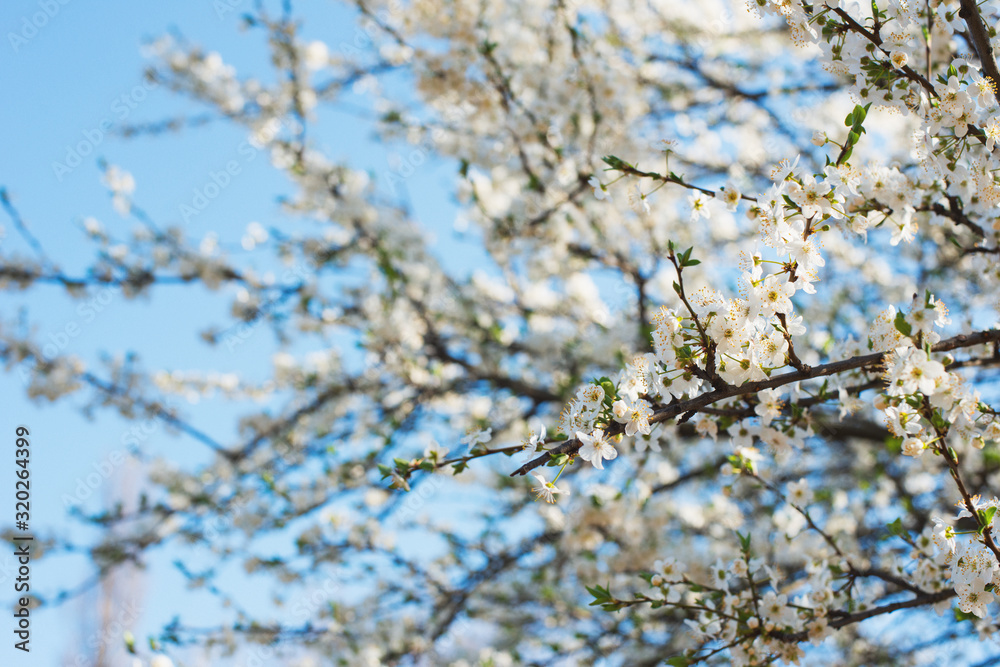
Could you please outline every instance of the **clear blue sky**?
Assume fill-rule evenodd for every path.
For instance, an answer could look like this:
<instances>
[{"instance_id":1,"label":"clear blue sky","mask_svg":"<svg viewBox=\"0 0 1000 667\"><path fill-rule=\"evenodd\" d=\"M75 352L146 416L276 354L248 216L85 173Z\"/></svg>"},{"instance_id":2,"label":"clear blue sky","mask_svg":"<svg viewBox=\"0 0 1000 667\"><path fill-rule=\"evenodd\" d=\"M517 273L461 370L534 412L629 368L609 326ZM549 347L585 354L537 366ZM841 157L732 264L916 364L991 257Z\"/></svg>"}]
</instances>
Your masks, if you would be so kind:
<instances>
[{"instance_id":1,"label":"clear blue sky","mask_svg":"<svg viewBox=\"0 0 1000 667\"><path fill-rule=\"evenodd\" d=\"M97 164L99 157L134 174L137 185L135 200L160 225L179 224L179 206L230 160L238 159L237 147L247 136L238 128L218 123L163 136L124 140L101 131L108 123L158 121L196 108L163 90L144 90L142 43L171 29L179 30L189 41L218 52L240 72L267 75L267 56L261 34L240 32L238 16L251 2L94 3L9 1L0 5L0 82L6 98L0 108L0 182L50 256L76 276L94 256L82 230L82 219L93 215L113 233L124 237L135 224L114 213ZM0 292L0 314L9 322L21 311L43 340L59 346L61 353L78 355L94 368L102 352L139 351L144 368L233 370L258 378L268 370L274 341L263 328L235 351L199 344L196 333L209 324L225 324L228 293L207 296L200 289L158 288L149 302L130 302L109 291L93 318L54 287L41 287L20 298ZM108 469L130 424L100 411L90 421L76 410L79 400L55 404L26 400L20 368L0 375L0 435L12 447L16 425L31 429L32 532L84 539L94 534L67 516L63 498L75 494L88 475ZM248 163L203 213L189 223L186 231L196 239L211 230L230 240L237 239L250 221L258 221L266 227L280 223L276 198L292 191L289 182L276 173L262 156ZM211 603L199 614L196 607L209 598L183 591L183 580L170 563L177 555L167 548L154 553L136 599L143 613L132 629L139 641L156 632L177 613L193 624L214 622ZM6 639L0 648L0 665L71 665L90 597L35 613L29 660ZM454 174L454 165L430 162L406 181L416 216L437 232L439 254L467 258L455 268L465 270L475 262L466 245L449 234L455 212L445 189ZM352 115L324 113L326 132L320 136L329 155L384 175L391 150L372 142L369 124ZM305 19L304 35L336 45L353 37L352 12L332 3L295 7ZM35 563L31 587L46 596L80 582L90 570L85 558L63 556ZM144 451L190 465L207 456L204 447L186 438L168 435L160 424L143 444ZM185 407L198 426L224 442L233 442L233 412L215 404ZM125 486L139 484L138 469L115 464L112 482L102 482L81 507L93 512ZM4 216L3 254L32 252ZM8 446L7 481L0 485L10 514L0 517L0 526L13 520L13 454ZM0 590L9 607L13 597L11 557L0 555ZM67 154L82 145L94 148L76 167ZM0 622L0 636L9 637L13 619ZM237 9L219 18L216 6L235 5Z\"/></svg>"}]
</instances>

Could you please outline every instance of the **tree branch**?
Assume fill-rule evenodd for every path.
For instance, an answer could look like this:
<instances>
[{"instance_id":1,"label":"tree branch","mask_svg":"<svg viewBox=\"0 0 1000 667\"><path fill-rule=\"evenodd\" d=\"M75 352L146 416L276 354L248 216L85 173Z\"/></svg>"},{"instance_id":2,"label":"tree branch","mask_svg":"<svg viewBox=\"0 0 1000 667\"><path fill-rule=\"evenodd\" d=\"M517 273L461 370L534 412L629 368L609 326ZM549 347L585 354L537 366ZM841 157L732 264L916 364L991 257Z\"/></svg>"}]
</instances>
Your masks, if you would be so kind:
<instances>
[{"instance_id":1,"label":"tree branch","mask_svg":"<svg viewBox=\"0 0 1000 667\"><path fill-rule=\"evenodd\" d=\"M819 377L833 375L852 370L880 365L888 352L867 354L777 376L766 380L746 383L738 387L732 386L706 393L691 399L674 402L655 411L649 420L650 425L669 420L689 412L693 413L720 400L740 395L755 394L763 390ZM987 343L1000 341L1000 330L993 329L969 334L963 334L940 342L932 347L932 352L943 352ZM511 477L523 475L548 462L552 456L575 453L582 444L578 439L573 438L529 461L510 474ZM623 424L613 423L607 429L608 436L615 436L624 432Z\"/></svg>"}]
</instances>

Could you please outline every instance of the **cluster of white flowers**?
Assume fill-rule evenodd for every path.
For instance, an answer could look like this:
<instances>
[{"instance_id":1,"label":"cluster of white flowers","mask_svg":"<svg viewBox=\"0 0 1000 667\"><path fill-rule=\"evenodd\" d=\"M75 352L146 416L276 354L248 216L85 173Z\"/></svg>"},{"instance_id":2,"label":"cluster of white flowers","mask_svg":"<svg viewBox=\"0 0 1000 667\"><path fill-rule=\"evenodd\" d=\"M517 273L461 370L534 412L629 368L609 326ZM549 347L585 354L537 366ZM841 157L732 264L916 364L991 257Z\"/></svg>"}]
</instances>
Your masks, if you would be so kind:
<instances>
[{"instance_id":1,"label":"cluster of white flowers","mask_svg":"<svg viewBox=\"0 0 1000 667\"><path fill-rule=\"evenodd\" d=\"M999 581L1000 566L997 556L996 546L991 540L988 544L982 537L965 538L943 519L936 517L932 528L927 528L930 544L925 551L938 566L946 568L958 597L958 606L961 611L989 621L988 608L995 599L995 583ZM994 535L1000 527L996 512L1000 502L996 499L983 503L976 497L971 500L974 511L988 517L987 525ZM974 516L961 502L962 507L955 519Z\"/></svg>"},{"instance_id":2,"label":"cluster of white flowers","mask_svg":"<svg viewBox=\"0 0 1000 667\"><path fill-rule=\"evenodd\" d=\"M783 161L772 171L772 186L746 206L748 217L759 225L759 241L774 254L745 256L740 277L741 297L727 298L713 289L703 290L688 300L678 284L673 285L685 308L662 308L653 316L652 353L635 355L611 383L585 385L564 412L560 429L579 438L581 458L598 468L618 454L606 433L613 423L624 424L624 436L649 436L653 411L672 401L683 401L723 386L736 387L774 377L774 371L790 365L805 374L809 368L798 358L793 344L808 333L797 304L816 291L825 262L821 240L832 231L855 234L866 242L873 228L886 227L888 246L913 243L923 220L946 227L959 237L978 229L965 215L984 214L995 219L1000 197L994 175L1000 162L991 152L1000 132L993 86L967 60L953 60L944 68L949 75L933 82L934 95L918 88L871 83L873 61L882 56L896 81L915 59L920 27L914 5L894 2L888 11L894 29L876 48L857 30L820 34L808 17L818 11L837 21L836 4L816 6L760 0L755 5L784 15L796 40L821 44L829 70L853 76L857 100L919 115L924 137L933 137L922 148L923 175L874 163L858 169L845 160L859 139L869 106L857 106L846 122L851 137L842 146L821 131L813 137L816 146L840 145L841 155L817 174L799 166L799 158ZM957 455L996 439L1000 426L962 375L947 369L953 359L932 350L951 321L943 301L930 294L915 297L906 312L890 306L871 321L867 349L854 343L852 354L883 353L885 391L866 402L839 377L834 382L842 418L871 406L881 411L904 456L915 457L932 450L957 467ZM813 596L825 604L790 606L785 596L771 590L759 598L752 586L737 595L726 595L716 609L703 597L706 610L688 622L700 638L731 642L738 632L734 609L760 609L749 629L803 631L817 643L830 634L825 614L846 601L831 590L830 568L820 568ZM755 392L751 422L744 417L727 426L740 466L755 472L755 439L770 445L780 466L813 434L807 420L794 424L784 398L788 389L770 388ZM956 548L953 536L942 542L940 529L932 539L942 550L929 562L948 563L961 610L983 617L994 596L992 583L1000 565L1000 553L981 538ZM763 638L730 649L735 664L753 664L772 655L795 661L797 648ZM778 512L791 537L808 521L804 508L815 498L805 479L789 487L789 499L798 509ZM667 604L681 601L683 567L670 560L657 562L651 583L664 589ZM925 590L940 591L947 575L922 561L912 575ZM634 181L629 187L629 201L636 214L649 214L648 197ZM696 187L689 200L692 221L709 216L705 195ZM696 432L714 440L721 420L705 414L697 421ZM717 195L733 211L740 205L742 193L730 183ZM792 406L803 395L827 391L819 385L789 388ZM747 567L734 563L716 566L722 577L713 584L727 590L724 573ZM592 180L598 200L610 200L609 187ZM982 144L968 143L970 128L981 128ZM950 33L956 25L935 21L934 30ZM964 139L965 153L945 149ZM999 506L995 499L977 510ZM1000 527L983 524L988 534ZM610 394L610 412L602 401ZM684 255L677 272L687 267Z\"/></svg>"},{"instance_id":3,"label":"cluster of white flowers","mask_svg":"<svg viewBox=\"0 0 1000 667\"><path fill-rule=\"evenodd\" d=\"M994 349L947 336L977 330L997 303L1000 115L992 83L973 61L953 52L972 37L955 3L751 1L754 11L777 16L833 77L808 69L786 44L788 34L715 2L555 3L461 0L447 13L430 0L372 0L352 47L302 39L297 22L254 9L252 26L268 33L273 73L239 78L220 54L162 40L155 77L240 126L252 150L265 150L295 189L281 205L300 220L283 227L243 221L235 237L144 223L126 242L112 223L81 221L99 256L82 281L69 280L41 258L5 257L0 287L16 291L44 278L85 299L88 285L120 283L129 297L164 279L231 291L230 327L242 342L264 321L280 335L267 378L252 383L230 372L138 371L129 363L110 367L108 384L68 350L46 355L59 330L31 338L16 321L2 327L6 363L39 362L25 382L28 394L55 400L88 385L126 417L158 408L183 425L176 398L268 401L242 418L213 461L193 472L154 462L150 480L162 490L129 548L178 535L197 543L204 516L219 514L218 532L295 531L296 562L248 554L244 566L291 582L307 581L331 562L374 562L370 599L325 603L311 613L320 649L369 666L400 660L491 666L577 654L581 663L723 644L733 665L790 662L878 606L927 592L938 610L955 603L989 633L998 567L996 506L970 495L996 484L995 457L1000 428L988 384L969 371L991 372ZM396 200L407 177L432 156L455 160L459 243L482 239L483 259L467 279ZM370 102L381 136L414 144L386 168L356 169L322 155L319 106L348 91L352 105ZM676 609L648 614L629 598L630 619L613 629L577 614L580 581L627 588L655 558L646 605ZM885 515L918 516L953 500L958 485L966 534L940 521L912 537L900 526L884 541ZM464 637L510 636L511 652L467 650L465 659L435 652L450 619L472 618ZM525 490L474 459L517 453L539 501L525 516ZM119 213L133 215L134 179L112 166L104 174ZM904 652L858 632L850 649ZM381 73L415 82L415 98L384 85ZM306 267L285 281L264 257L273 252L281 265ZM362 349L354 360L330 350L342 339ZM735 543L733 530L753 534L758 553ZM514 548L509 541L538 523L545 529ZM978 5L992 26L998 2ZM227 540L212 540L211 548L233 555Z\"/></svg>"}]
</instances>

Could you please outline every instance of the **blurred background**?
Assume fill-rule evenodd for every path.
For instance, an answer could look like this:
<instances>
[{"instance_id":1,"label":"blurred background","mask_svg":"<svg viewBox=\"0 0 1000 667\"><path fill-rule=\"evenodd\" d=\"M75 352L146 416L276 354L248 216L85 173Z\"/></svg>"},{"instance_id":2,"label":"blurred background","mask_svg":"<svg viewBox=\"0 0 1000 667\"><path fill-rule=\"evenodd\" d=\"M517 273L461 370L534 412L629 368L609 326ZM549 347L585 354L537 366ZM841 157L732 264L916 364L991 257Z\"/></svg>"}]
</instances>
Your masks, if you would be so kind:
<instances>
[{"instance_id":1,"label":"blurred background","mask_svg":"<svg viewBox=\"0 0 1000 667\"><path fill-rule=\"evenodd\" d=\"M214 230L225 238L244 238L244 248L227 248L230 253L253 252L252 231L268 227L278 216L278 201L290 188L276 176L265 152L248 151L246 131L218 124L161 132L154 126L182 115L198 115L187 102L143 78L150 42L166 34L220 53L240 69L266 69L263 35L245 31L240 16L252 3L238 0L160 4L52 2L8 2L0 6L0 83L7 99L0 106L0 185L45 253L71 275L78 275L93 257L93 246L85 240L88 220L123 233L131 227L115 209L101 161L131 173L137 185L133 201L152 219L164 224L184 224L193 238ZM208 450L187 438L169 437L160 422L128 423L107 412L83 415L72 400L54 405L43 397L31 401L26 394L33 370L27 363L0 374L0 430L12 446L16 425L31 430L32 529L85 543L97 533L73 518L73 512L95 513L119 497L138 502L147 467L129 452L139 442L148 455L164 455L186 466L205 459ZM61 287L51 285L20 299L5 290L0 296L2 317L30 322L53 352L78 356L91 367L106 351L141 348L144 362L166 368L208 367L263 378L270 371L275 342L271 334L253 331L213 350L197 343L198 331L228 324L217 319L233 296L176 286L157 303L155 319L147 302L123 304L121 293L108 287L86 304L67 299ZM58 606L34 612L30 658L3 641L0 663L49 665L128 664L122 639L125 628L140 639L159 632L182 607L193 624L215 622L218 611L205 593L185 592L185 580L169 547L151 552L146 570L132 568L103 585L94 585L88 554L63 553L33 564L31 587L47 600L65 590L72 594ZM455 211L441 184L456 168L430 160L403 182L395 184L419 218L441 231L439 249L457 270L475 263L473 248L450 233ZM380 174L400 156L372 138L371 117L361 104L353 114L348 111L324 111L323 126L337 131L320 139L329 153ZM316 34L332 44L354 42L356 12L336 3L306 3L295 9L304 22L302 35ZM190 406L192 419L217 439L232 439L237 406ZM2 221L4 251L32 256L34 250L6 216ZM15 565L12 549L4 549L0 561L1 597L12 605ZM220 181L226 183L202 210L198 198ZM125 139L122 127L147 126L151 133ZM223 579L241 589L252 589L252 582L234 583L235 572ZM240 171L226 180L226 166L235 160Z\"/></svg>"}]
</instances>

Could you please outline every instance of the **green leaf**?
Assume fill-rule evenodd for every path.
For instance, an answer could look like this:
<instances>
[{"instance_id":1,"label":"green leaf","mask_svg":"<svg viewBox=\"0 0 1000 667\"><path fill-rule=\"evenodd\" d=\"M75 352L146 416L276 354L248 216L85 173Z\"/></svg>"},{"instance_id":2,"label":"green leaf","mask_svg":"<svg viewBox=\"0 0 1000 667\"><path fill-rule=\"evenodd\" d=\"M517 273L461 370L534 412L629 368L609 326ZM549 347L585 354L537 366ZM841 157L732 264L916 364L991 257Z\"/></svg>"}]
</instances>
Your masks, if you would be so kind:
<instances>
[{"instance_id":1,"label":"green leaf","mask_svg":"<svg viewBox=\"0 0 1000 667\"><path fill-rule=\"evenodd\" d=\"M692 659L682 656L676 656L668 659L665 663L671 667L687 667L693 663Z\"/></svg>"},{"instance_id":2,"label":"green leaf","mask_svg":"<svg viewBox=\"0 0 1000 667\"><path fill-rule=\"evenodd\" d=\"M993 506L980 511L981 527L979 533L982 534L986 527L990 526L997 511L997 507Z\"/></svg>"},{"instance_id":3,"label":"green leaf","mask_svg":"<svg viewBox=\"0 0 1000 667\"><path fill-rule=\"evenodd\" d=\"M590 594L594 596L594 600L589 606L603 605L606 604L611 603L612 597L607 586L603 587L596 585L593 587L585 587Z\"/></svg>"},{"instance_id":4,"label":"green leaf","mask_svg":"<svg viewBox=\"0 0 1000 667\"><path fill-rule=\"evenodd\" d=\"M849 127L853 126L854 122L854 113L853 111L847 115L845 119L845 126Z\"/></svg>"},{"instance_id":5,"label":"green leaf","mask_svg":"<svg viewBox=\"0 0 1000 667\"><path fill-rule=\"evenodd\" d=\"M550 454L550 459L546 465L549 467L560 467L564 465L568 462L569 457L566 453L561 453L552 457Z\"/></svg>"},{"instance_id":6,"label":"green leaf","mask_svg":"<svg viewBox=\"0 0 1000 667\"><path fill-rule=\"evenodd\" d=\"M974 614L970 612L969 613L961 611L957 606L953 609L955 618L958 621L967 621L965 620L973 621L978 620L978 617Z\"/></svg>"},{"instance_id":7,"label":"green leaf","mask_svg":"<svg viewBox=\"0 0 1000 667\"><path fill-rule=\"evenodd\" d=\"M397 111L390 111L382 116L382 122L389 124L392 123L399 123L404 119L401 113Z\"/></svg>"},{"instance_id":8,"label":"green leaf","mask_svg":"<svg viewBox=\"0 0 1000 667\"><path fill-rule=\"evenodd\" d=\"M897 518L886 526L890 534L896 536L901 536L905 534L905 530L902 524L901 518Z\"/></svg>"},{"instance_id":9,"label":"green leaf","mask_svg":"<svg viewBox=\"0 0 1000 667\"><path fill-rule=\"evenodd\" d=\"M609 155L602 157L602 161L609 165L612 169L622 169L629 166L624 161L617 157L612 155Z\"/></svg>"},{"instance_id":10,"label":"green leaf","mask_svg":"<svg viewBox=\"0 0 1000 667\"><path fill-rule=\"evenodd\" d=\"M606 378L601 378L600 385L605 393L605 401L609 398L613 399L617 397L616 386L610 379Z\"/></svg>"},{"instance_id":11,"label":"green leaf","mask_svg":"<svg viewBox=\"0 0 1000 667\"><path fill-rule=\"evenodd\" d=\"M897 312L894 322L894 325L897 330L905 336L910 336L912 331L912 327L906 320L905 314L901 312Z\"/></svg>"}]
</instances>

